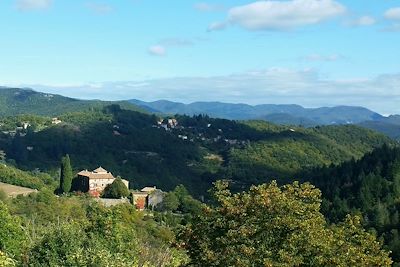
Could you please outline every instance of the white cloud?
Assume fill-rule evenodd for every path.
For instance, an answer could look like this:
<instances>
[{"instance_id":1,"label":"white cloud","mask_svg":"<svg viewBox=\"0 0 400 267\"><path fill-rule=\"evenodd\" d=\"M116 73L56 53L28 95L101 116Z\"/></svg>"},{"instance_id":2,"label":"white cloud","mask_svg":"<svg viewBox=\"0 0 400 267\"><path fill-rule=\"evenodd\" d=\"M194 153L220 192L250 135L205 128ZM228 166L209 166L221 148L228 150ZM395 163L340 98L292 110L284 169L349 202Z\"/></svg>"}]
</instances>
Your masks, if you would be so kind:
<instances>
[{"instance_id":1,"label":"white cloud","mask_svg":"<svg viewBox=\"0 0 400 267\"><path fill-rule=\"evenodd\" d=\"M212 12L221 11L225 10L225 7L223 5L217 4L212 4L201 2L203 3L196 3L194 6L195 9L202 12Z\"/></svg>"},{"instance_id":2,"label":"white cloud","mask_svg":"<svg viewBox=\"0 0 400 267\"><path fill-rule=\"evenodd\" d=\"M214 22L212 23L208 26L207 31L211 32L212 31L217 31L224 30L227 26L228 25L224 22Z\"/></svg>"},{"instance_id":3,"label":"white cloud","mask_svg":"<svg viewBox=\"0 0 400 267\"><path fill-rule=\"evenodd\" d=\"M249 30L284 30L293 29L302 26L320 23L321 22L341 15L346 12L346 7L334 0L293 0L289 1L260 1L245 5L232 8L228 11L228 21L232 24L239 25Z\"/></svg>"},{"instance_id":4,"label":"white cloud","mask_svg":"<svg viewBox=\"0 0 400 267\"><path fill-rule=\"evenodd\" d=\"M159 56L165 56L166 54L166 48L164 46L160 45L153 45L148 48L148 52L152 55Z\"/></svg>"},{"instance_id":5,"label":"white cloud","mask_svg":"<svg viewBox=\"0 0 400 267\"><path fill-rule=\"evenodd\" d=\"M384 17L387 19L394 20L400 20L400 7L397 7L389 9L384 13Z\"/></svg>"},{"instance_id":6,"label":"white cloud","mask_svg":"<svg viewBox=\"0 0 400 267\"><path fill-rule=\"evenodd\" d=\"M16 3L16 5L17 9L25 11L30 10L37 10L46 9L50 7L52 3L52 0L17 0Z\"/></svg>"},{"instance_id":7,"label":"white cloud","mask_svg":"<svg viewBox=\"0 0 400 267\"><path fill-rule=\"evenodd\" d=\"M87 4L86 2L86 7L92 11L98 14L105 14L109 13L113 11L113 7L107 4L103 3L92 2L88 2Z\"/></svg>"},{"instance_id":8,"label":"white cloud","mask_svg":"<svg viewBox=\"0 0 400 267\"><path fill-rule=\"evenodd\" d=\"M349 22L348 25L351 26L370 26L376 24L376 19L370 16L362 16L354 20Z\"/></svg>"}]
</instances>

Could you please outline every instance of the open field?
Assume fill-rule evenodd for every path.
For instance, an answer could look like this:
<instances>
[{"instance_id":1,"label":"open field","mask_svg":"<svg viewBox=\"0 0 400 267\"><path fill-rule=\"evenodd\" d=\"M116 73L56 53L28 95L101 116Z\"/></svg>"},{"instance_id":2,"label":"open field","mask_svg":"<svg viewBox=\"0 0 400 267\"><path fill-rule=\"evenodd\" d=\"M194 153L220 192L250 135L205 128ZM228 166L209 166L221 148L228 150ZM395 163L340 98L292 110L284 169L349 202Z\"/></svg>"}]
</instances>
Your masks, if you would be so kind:
<instances>
[{"instance_id":1,"label":"open field","mask_svg":"<svg viewBox=\"0 0 400 267\"><path fill-rule=\"evenodd\" d=\"M34 192L38 192L36 191L38 190L34 189L23 187L7 184L0 182L0 190L4 191L9 197L15 197L19 195L27 195Z\"/></svg>"}]
</instances>

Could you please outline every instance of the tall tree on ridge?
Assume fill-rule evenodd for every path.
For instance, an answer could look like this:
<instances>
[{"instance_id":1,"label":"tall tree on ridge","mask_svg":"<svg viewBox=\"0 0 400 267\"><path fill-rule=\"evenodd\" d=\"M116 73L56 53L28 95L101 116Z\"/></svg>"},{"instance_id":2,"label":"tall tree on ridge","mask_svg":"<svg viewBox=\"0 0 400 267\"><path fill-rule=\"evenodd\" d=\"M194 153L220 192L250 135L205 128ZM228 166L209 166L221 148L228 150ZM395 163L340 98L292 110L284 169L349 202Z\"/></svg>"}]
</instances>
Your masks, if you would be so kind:
<instances>
[{"instance_id":1,"label":"tall tree on ridge","mask_svg":"<svg viewBox=\"0 0 400 267\"><path fill-rule=\"evenodd\" d=\"M72 169L70 161L69 155L67 155L61 159L61 164L60 183L60 192L63 193L68 193L71 189L72 182L73 176Z\"/></svg>"}]
</instances>

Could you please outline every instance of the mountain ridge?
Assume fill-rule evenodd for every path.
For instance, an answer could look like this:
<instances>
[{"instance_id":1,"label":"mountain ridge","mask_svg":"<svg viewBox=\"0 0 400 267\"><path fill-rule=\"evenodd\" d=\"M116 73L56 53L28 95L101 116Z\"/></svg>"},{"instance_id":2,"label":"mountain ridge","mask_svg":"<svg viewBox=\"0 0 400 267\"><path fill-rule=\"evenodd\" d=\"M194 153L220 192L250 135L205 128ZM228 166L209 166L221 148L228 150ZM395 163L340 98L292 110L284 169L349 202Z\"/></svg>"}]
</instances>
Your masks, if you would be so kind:
<instances>
[{"instance_id":1,"label":"mountain ridge","mask_svg":"<svg viewBox=\"0 0 400 267\"><path fill-rule=\"evenodd\" d=\"M361 106L347 106L343 105L331 107L305 108L300 105L294 104L268 104L252 105L240 103L208 102L195 102L187 104L165 100L160 100L151 102L147 102L135 99L128 100L128 101L148 110L151 110L166 114L178 114L195 115L204 114L215 117L238 120L261 119L273 114L286 114L293 118L289 123L293 120L305 120L313 126L320 124L324 125L335 124L340 124L359 123L365 121L382 119L384 117L378 113Z\"/></svg>"},{"instance_id":2,"label":"mountain ridge","mask_svg":"<svg viewBox=\"0 0 400 267\"><path fill-rule=\"evenodd\" d=\"M127 109L144 112L146 111L126 101L111 101L89 100L83 100L67 97L61 95L41 92L28 88L22 88L0 87L0 116L12 116L26 114L30 114L48 116L57 116L69 112L73 112L87 110L95 108L102 108L108 105L114 104L118 104Z\"/></svg>"},{"instance_id":3,"label":"mountain ridge","mask_svg":"<svg viewBox=\"0 0 400 267\"><path fill-rule=\"evenodd\" d=\"M46 116L58 116L64 113L82 111L93 109L101 109L108 105L117 104L126 109L147 113L166 115L184 114L192 116L202 114L215 118L220 118L234 120L263 120L277 124L288 125L298 125L306 127L314 127L320 125L354 124L383 133L388 136L394 139L400 139L400 115L393 115L386 117L378 113L363 107L357 106L343 106L312 108L305 108L296 104L270 104L250 105L241 103L235 104L215 101L211 102L204 101L187 104L165 100L160 100L151 102L147 102L136 99L121 101L82 100L63 96L56 94L44 93L28 88L20 88L0 87L0 116L12 116L24 114L30 114Z\"/></svg>"}]
</instances>

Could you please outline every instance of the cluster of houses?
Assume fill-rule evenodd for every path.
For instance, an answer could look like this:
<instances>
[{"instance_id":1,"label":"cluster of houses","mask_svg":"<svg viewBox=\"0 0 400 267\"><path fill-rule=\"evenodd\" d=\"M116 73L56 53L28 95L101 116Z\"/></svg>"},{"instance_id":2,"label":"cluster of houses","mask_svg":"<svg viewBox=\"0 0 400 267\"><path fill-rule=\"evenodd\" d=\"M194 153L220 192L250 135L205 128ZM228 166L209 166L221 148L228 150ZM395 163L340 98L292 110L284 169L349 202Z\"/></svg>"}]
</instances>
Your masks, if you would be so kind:
<instances>
[{"instance_id":1,"label":"cluster of houses","mask_svg":"<svg viewBox=\"0 0 400 267\"><path fill-rule=\"evenodd\" d=\"M16 126L14 130L10 130L2 131L2 133L6 135L10 135L12 137L16 136L18 134L23 137L26 136L26 132L28 129L28 128L32 126L29 122L22 122L17 126ZM56 117L55 117L51 119L51 124L56 125L57 125L63 122L62 121ZM0 123L0 127L4 126L4 125Z\"/></svg>"},{"instance_id":2,"label":"cluster of houses","mask_svg":"<svg viewBox=\"0 0 400 267\"><path fill-rule=\"evenodd\" d=\"M209 138L205 137L203 133L198 133L189 137L188 133L184 134L181 132L176 136L180 139L187 141L193 142L196 140L210 143L214 143L222 141L229 145L234 146L238 145L243 146L247 145L249 142L248 140L244 140L230 139L224 138L220 135L213 138ZM187 127L180 126L176 119L172 118L173 119L162 119L162 118L157 121L157 125L152 126L157 128L167 130L165 131L180 130L184 130L186 127L189 131L192 130L197 130L196 127L191 126ZM213 125L211 123L207 123L207 128L209 128ZM223 132L223 130L219 128L218 131L221 135Z\"/></svg>"},{"instance_id":3,"label":"cluster of houses","mask_svg":"<svg viewBox=\"0 0 400 267\"><path fill-rule=\"evenodd\" d=\"M78 173L79 188L81 188L83 192L87 192L94 197L99 198L102 193L108 185L112 184L116 178L114 177L112 173L108 171L101 167L100 167L92 171L84 170ZM132 204L139 210L143 210L147 208L154 208L163 201L164 193L162 190L158 189L154 186L155 187L145 187L139 191L139 190L129 192L131 193ZM122 181L129 190L129 181L122 179Z\"/></svg>"},{"instance_id":4,"label":"cluster of houses","mask_svg":"<svg viewBox=\"0 0 400 267\"><path fill-rule=\"evenodd\" d=\"M174 129L178 127L178 121L176 119L172 118L173 119L160 119L157 123L156 127L164 129L167 131Z\"/></svg>"}]
</instances>

